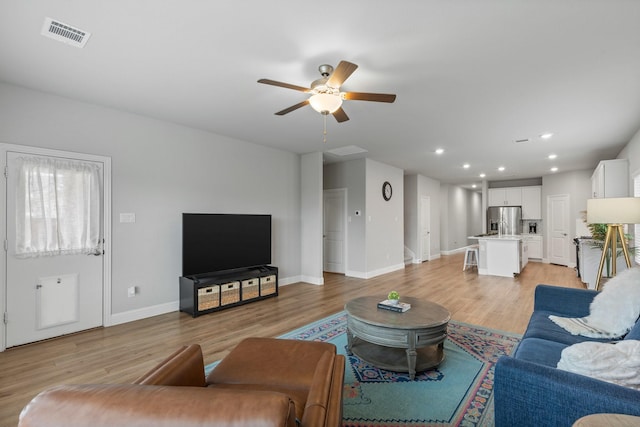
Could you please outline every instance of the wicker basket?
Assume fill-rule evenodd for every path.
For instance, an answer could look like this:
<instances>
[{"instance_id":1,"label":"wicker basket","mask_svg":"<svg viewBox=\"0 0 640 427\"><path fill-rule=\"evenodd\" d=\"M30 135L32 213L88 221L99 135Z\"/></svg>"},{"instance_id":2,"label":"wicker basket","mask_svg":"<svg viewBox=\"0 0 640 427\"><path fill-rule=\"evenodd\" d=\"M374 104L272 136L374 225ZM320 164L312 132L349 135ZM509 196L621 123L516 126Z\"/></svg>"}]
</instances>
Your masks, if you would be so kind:
<instances>
[{"instance_id":1,"label":"wicker basket","mask_svg":"<svg viewBox=\"0 0 640 427\"><path fill-rule=\"evenodd\" d=\"M213 308L219 307L220 303L220 289L218 285L207 287L198 289L198 311L202 311Z\"/></svg>"},{"instance_id":2,"label":"wicker basket","mask_svg":"<svg viewBox=\"0 0 640 427\"><path fill-rule=\"evenodd\" d=\"M271 275L269 276L265 276L260 278L260 295L264 296L265 295L270 295L276 292L276 275Z\"/></svg>"},{"instance_id":3,"label":"wicker basket","mask_svg":"<svg viewBox=\"0 0 640 427\"><path fill-rule=\"evenodd\" d=\"M250 279L244 280L241 282L242 294L242 301L259 297L259 278L252 278Z\"/></svg>"},{"instance_id":4,"label":"wicker basket","mask_svg":"<svg viewBox=\"0 0 640 427\"><path fill-rule=\"evenodd\" d=\"M235 281L220 285L221 301L221 305L223 306L239 302L240 300L240 281Z\"/></svg>"}]
</instances>

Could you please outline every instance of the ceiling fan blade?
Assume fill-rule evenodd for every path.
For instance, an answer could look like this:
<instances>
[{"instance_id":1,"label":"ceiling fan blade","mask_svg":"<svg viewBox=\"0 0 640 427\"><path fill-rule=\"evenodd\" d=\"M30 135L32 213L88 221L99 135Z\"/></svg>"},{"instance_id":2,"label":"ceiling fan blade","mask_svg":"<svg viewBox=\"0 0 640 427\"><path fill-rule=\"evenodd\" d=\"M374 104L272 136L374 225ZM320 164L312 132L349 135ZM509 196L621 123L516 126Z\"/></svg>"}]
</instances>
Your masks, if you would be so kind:
<instances>
[{"instance_id":1,"label":"ceiling fan blade","mask_svg":"<svg viewBox=\"0 0 640 427\"><path fill-rule=\"evenodd\" d=\"M327 85L334 88L339 88L343 83L358 67L357 65L346 61L341 61L335 69L327 81Z\"/></svg>"},{"instance_id":2,"label":"ceiling fan blade","mask_svg":"<svg viewBox=\"0 0 640 427\"><path fill-rule=\"evenodd\" d=\"M310 89L304 87L286 83L281 82L268 79L261 79L257 81L260 83L292 89L306 93L310 91Z\"/></svg>"},{"instance_id":3,"label":"ceiling fan blade","mask_svg":"<svg viewBox=\"0 0 640 427\"><path fill-rule=\"evenodd\" d=\"M342 106L332 113L332 114L337 121L340 123L349 120L349 118L342 108Z\"/></svg>"},{"instance_id":4,"label":"ceiling fan blade","mask_svg":"<svg viewBox=\"0 0 640 427\"><path fill-rule=\"evenodd\" d=\"M306 100L301 102L290 107L275 113L275 115L284 115L295 110L305 106L309 104L309 100L308 99Z\"/></svg>"},{"instance_id":5,"label":"ceiling fan blade","mask_svg":"<svg viewBox=\"0 0 640 427\"><path fill-rule=\"evenodd\" d=\"M342 97L346 100L354 100L369 101L382 102L393 103L396 98L396 94L383 94L373 93L351 92L345 92Z\"/></svg>"}]
</instances>

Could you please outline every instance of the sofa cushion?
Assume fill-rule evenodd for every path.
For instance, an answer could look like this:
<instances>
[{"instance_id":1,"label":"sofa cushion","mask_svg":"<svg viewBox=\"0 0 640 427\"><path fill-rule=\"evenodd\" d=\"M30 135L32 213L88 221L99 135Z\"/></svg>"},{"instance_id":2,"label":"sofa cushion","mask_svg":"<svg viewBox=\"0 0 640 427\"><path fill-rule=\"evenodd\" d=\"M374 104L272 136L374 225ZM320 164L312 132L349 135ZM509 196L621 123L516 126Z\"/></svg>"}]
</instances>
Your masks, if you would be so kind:
<instances>
[{"instance_id":1,"label":"sofa cushion","mask_svg":"<svg viewBox=\"0 0 640 427\"><path fill-rule=\"evenodd\" d=\"M640 340L640 319L638 319L635 324L629 332L625 337L625 340L629 339L634 340Z\"/></svg>"},{"instance_id":2,"label":"sofa cushion","mask_svg":"<svg viewBox=\"0 0 640 427\"><path fill-rule=\"evenodd\" d=\"M538 338L528 338L521 341L513 355L516 359L538 364L550 367L555 368L561 357L561 353L568 345Z\"/></svg>"},{"instance_id":3,"label":"sofa cushion","mask_svg":"<svg viewBox=\"0 0 640 427\"><path fill-rule=\"evenodd\" d=\"M567 345L571 345L579 342L588 341L606 342L609 340L603 339L591 338L578 335L572 335L549 319L549 314L557 314L546 311L534 311L531 317L526 331L523 337L523 340L527 338L538 338L553 341Z\"/></svg>"}]
</instances>

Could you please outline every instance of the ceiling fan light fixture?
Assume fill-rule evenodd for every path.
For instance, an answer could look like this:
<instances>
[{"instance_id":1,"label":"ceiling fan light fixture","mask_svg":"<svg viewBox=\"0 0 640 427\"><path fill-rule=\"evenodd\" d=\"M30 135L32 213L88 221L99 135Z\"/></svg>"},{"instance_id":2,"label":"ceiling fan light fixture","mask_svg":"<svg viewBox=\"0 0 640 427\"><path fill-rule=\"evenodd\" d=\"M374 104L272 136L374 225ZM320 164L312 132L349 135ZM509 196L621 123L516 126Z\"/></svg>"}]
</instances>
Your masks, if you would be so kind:
<instances>
[{"instance_id":1,"label":"ceiling fan light fixture","mask_svg":"<svg viewBox=\"0 0 640 427\"><path fill-rule=\"evenodd\" d=\"M331 114L340 108L343 102L342 98L339 94L323 93L318 93L313 95L309 99L309 103L313 109L322 114Z\"/></svg>"}]
</instances>

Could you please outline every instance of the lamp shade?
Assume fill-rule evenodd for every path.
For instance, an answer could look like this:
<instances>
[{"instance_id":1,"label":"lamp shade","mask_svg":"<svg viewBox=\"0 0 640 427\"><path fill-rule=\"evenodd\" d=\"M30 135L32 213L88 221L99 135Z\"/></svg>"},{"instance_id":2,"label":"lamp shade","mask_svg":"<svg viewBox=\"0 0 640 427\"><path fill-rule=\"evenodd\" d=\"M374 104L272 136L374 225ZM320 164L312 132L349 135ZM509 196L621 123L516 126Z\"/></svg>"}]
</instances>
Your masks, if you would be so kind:
<instances>
[{"instance_id":1,"label":"lamp shade","mask_svg":"<svg viewBox=\"0 0 640 427\"><path fill-rule=\"evenodd\" d=\"M592 224L640 224L640 197L629 197L625 198L609 198L587 199L587 223Z\"/></svg>"},{"instance_id":2,"label":"lamp shade","mask_svg":"<svg viewBox=\"0 0 640 427\"><path fill-rule=\"evenodd\" d=\"M343 101L339 94L321 93L313 95L309 98L309 102L313 109L320 113L325 114L329 114L334 112L341 107Z\"/></svg>"}]
</instances>

